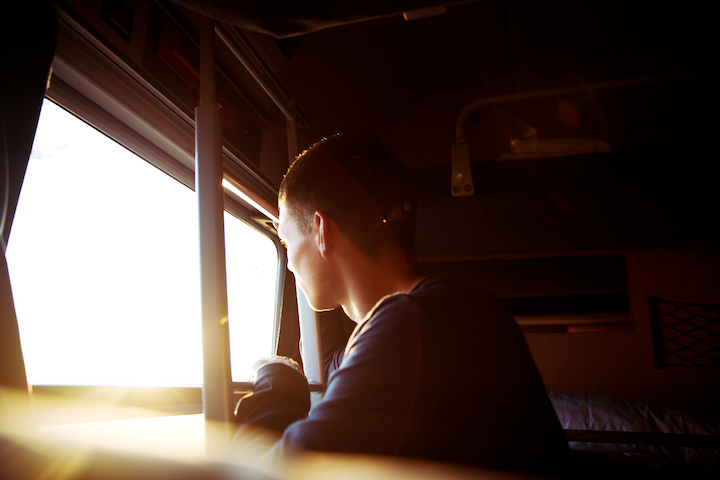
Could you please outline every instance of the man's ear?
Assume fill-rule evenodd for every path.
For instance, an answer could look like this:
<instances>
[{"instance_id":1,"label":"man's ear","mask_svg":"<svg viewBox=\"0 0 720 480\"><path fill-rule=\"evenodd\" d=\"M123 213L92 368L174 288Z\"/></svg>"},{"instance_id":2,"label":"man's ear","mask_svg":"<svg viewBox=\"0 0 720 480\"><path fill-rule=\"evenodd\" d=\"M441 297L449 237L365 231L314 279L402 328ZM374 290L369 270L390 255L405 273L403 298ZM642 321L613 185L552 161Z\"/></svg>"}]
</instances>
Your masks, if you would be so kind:
<instances>
[{"instance_id":1,"label":"man's ear","mask_svg":"<svg viewBox=\"0 0 720 480\"><path fill-rule=\"evenodd\" d=\"M331 222L327 216L322 212L316 211L314 215L313 220L317 233L316 241L318 249L322 256L325 256L329 250L332 239L331 228Z\"/></svg>"}]
</instances>

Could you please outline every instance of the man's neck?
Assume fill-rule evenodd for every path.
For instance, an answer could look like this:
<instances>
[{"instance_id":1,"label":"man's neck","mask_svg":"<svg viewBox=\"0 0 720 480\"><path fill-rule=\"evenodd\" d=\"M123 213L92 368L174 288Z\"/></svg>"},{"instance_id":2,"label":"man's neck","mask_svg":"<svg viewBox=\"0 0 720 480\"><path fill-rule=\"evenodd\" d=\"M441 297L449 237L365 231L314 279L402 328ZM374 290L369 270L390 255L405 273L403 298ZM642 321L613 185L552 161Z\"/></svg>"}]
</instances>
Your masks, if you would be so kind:
<instances>
[{"instance_id":1,"label":"man's neck","mask_svg":"<svg viewBox=\"0 0 720 480\"><path fill-rule=\"evenodd\" d=\"M362 258L350 268L346 269L345 279L346 283L347 299L342 305L345 312L352 320L358 323L367 317L381 299L389 295L401 293L409 293L424 277L420 274L415 262L411 262L401 253L384 256L381 260Z\"/></svg>"}]
</instances>

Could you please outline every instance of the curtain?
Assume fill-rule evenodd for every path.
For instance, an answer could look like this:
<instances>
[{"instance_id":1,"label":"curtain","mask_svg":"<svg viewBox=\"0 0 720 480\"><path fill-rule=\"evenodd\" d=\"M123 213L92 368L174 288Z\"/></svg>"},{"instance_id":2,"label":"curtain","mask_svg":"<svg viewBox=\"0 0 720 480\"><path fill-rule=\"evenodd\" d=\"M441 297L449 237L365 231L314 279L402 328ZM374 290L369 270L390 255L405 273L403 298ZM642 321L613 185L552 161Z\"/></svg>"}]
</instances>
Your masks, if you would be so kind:
<instances>
[{"instance_id":1,"label":"curtain","mask_svg":"<svg viewBox=\"0 0 720 480\"><path fill-rule=\"evenodd\" d=\"M57 24L55 10L45 1L25 0L21 2L14 2L12 8L7 7L0 30L0 197L2 259L0 266L0 418L8 412L3 388L17 389L22 392L27 392L27 384L10 284L4 252L29 156L46 87L57 36Z\"/></svg>"}]
</instances>

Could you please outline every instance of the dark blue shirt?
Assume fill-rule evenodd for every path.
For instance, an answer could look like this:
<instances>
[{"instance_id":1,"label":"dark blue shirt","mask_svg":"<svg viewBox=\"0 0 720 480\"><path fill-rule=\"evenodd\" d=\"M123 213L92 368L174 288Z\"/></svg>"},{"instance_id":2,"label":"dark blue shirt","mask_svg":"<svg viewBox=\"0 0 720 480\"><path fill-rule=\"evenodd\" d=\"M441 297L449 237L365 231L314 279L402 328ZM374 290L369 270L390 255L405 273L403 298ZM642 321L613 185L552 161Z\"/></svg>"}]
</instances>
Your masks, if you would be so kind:
<instances>
[{"instance_id":1,"label":"dark blue shirt","mask_svg":"<svg viewBox=\"0 0 720 480\"><path fill-rule=\"evenodd\" d=\"M306 398L305 390L294 398L286 392L307 387L299 373L284 365L268 365L259 371L254 396L240 403L239 418L243 423L285 430L270 454L280 454L289 449L376 454L551 474L564 462L569 450L564 435L521 331L500 300L485 290L459 280L433 277L421 281L411 293L388 296L381 301L367 319L358 324L348 341L338 368L330 376L324 397L307 416L297 406L299 397ZM288 412L294 409L299 419L285 427ZM287 401L264 401L273 395L274 389Z\"/></svg>"}]
</instances>

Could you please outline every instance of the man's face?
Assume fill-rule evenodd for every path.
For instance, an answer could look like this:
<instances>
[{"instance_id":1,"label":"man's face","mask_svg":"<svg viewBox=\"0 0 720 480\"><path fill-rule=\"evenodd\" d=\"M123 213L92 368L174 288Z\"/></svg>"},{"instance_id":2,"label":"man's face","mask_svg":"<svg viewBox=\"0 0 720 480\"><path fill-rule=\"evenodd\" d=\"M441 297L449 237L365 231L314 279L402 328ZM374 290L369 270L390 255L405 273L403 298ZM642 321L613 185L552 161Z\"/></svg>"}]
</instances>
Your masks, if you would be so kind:
<instances>
[{"instance_id":1,"label":"man's face","mask_svg":"<svg viewBox=\"0 0 720 480\"><path fill-rule=\"evenodd\" d=\"M276 226L280 240L286 246L288 259L288 269L294 273L296 281L306 296L311 307L317 311L335 308L338 305L329 299L332 291L327 270L327 259L322 257L318 248L318 226L312 221L310 231L305 233L299 226L294 218L290 215L284 202L280 202L280 209L279 221Z\"/></svg>"}]
</instances>

